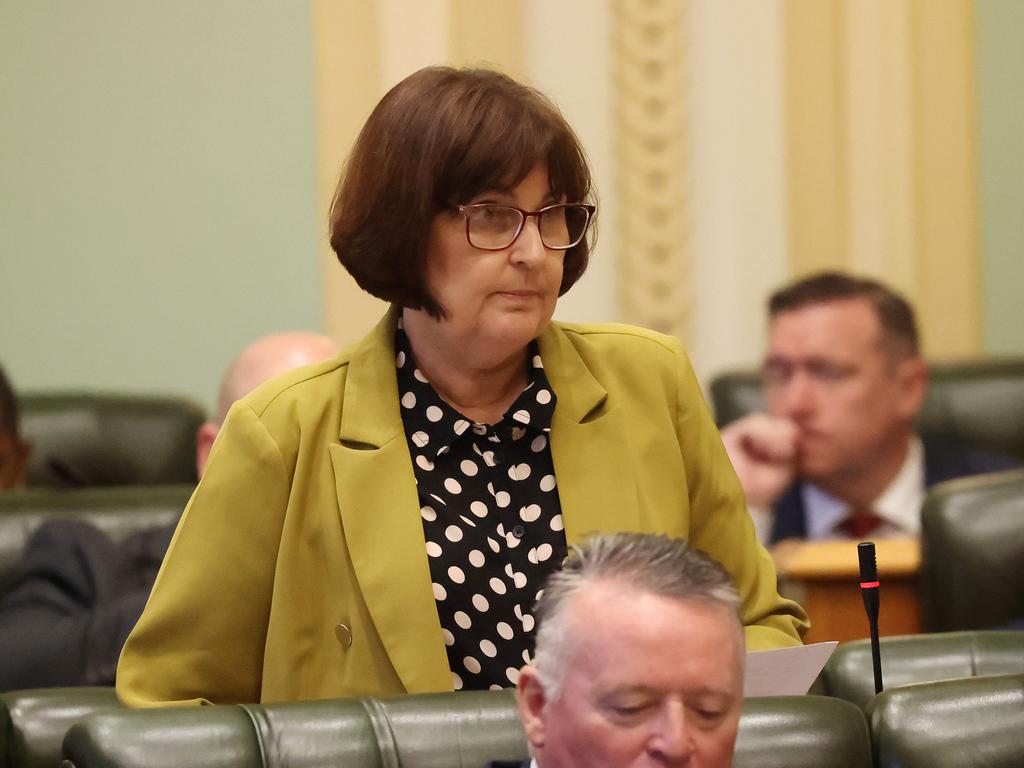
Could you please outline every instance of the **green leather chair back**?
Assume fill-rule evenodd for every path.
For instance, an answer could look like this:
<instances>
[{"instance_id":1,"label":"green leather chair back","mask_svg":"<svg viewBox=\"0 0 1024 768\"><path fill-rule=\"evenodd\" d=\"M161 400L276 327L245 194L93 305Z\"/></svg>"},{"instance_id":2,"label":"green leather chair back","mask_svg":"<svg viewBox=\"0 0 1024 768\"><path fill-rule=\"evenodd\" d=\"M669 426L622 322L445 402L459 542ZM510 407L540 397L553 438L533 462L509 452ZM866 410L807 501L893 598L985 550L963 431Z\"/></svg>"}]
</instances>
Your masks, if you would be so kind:
<instances>
[{"instance_id":1,"label":"green leather chair back","mask_svg":"<svg viewBox=\"0 0 1024 768\"><path fill-rule=\"evenodd\" d=\"M1024 470L950 481L939 485L928 492L922 512L922 562L920 574L923 625L926 631L948 631L996 627L1024 619Z\"/></svg>"},{"instance_id":2,"label":"green leather chair back","mask_svg":"<svg viewBox=\"0 0 1024 768\"><path fill-rule=\"evenodd\" d=\"M46 519L61 517L88 521L116 540L145 528L172 524L179 518L193 490L192 484L164 486L90 488L73 490L37 489L0 494L0 592L2 592L11 567L19 559L32 532Z\"/></svg>"},{"instance_id":3,"label":"green leather chair back","mask_svg":"<svg viewBox=\"0 0 1024 768\"><path fill-rule=\"evenodd\" d=\"M22 434L32 445L28 468L28 487L65 487L196 483L195 442L197 430L206 417L201 407L185 398L69 392L65 393L25 393L19 399Z\"/></svg>"},{"instance_id":4,"label":"green leather chair back","mask_svg":"<svg viewBox=\"0 0 1024 768\"><path fill-rule=\"evenodd\" d=\"M979 676L1024 673L1024 632L1008 631L973 631L881 638L880 645L884 686L887 690L911 684ZM823 693L849 701L864 708L875 695L870 640L861 640L840 644L832 655L819 678L823 685Z\"/></svg>"},{"instance_id":5,"label":"green leather chair back","mask_svg":"<svg viewBox=\"0 0 1024 768\"><path fill-rule=\"evenodd\" d=\"M918 427L921 432L951 437L988 452L1010 455L1024 460L1024 357L999 360L935 364L929 365L930 383L927 397L918 419ZM720 375L711 382L710 391L717 422L721 426L764 407L759 373L751 371L738 371Z\"/></svg>"},{"instance_id":6,"label":"green leather chair back","mask_svg":"<svg viewBox=\"0 0 1024 768\"><path fill-rule=\"evenodd\" d=\"M345 768L481 768L490 760L518 760L527 757L526 738L519 724L511 691L414 695L386 700L368 698L279 704L107 712L92 715L71 728L64 742L64 753L71 766L121 766L223 768L249 766L256 768L308 768L338 766Z\"/></svg>"},{"instance_id":7,"label":"green leather chair back","mask_svg":"<svg viewBox=\"0 0 1024 768\"><path fill-rule=\"evenodd\" d=\"M63 744L67 768L127 768L134 765L155 768L188 765L204 768L266 767L315 768L331 766L350 768L480 768L491 760L521 760L527 756L526 739L517 718L512 691L420 695L386 699L356 699L259 706L227 706L191 709L102 712L86 718L71 728ZM860 710L847 702L815 697L782 697L748 700L742 716L734 765L740 768L871 768L871 749L866 720Z\"/></svg>"},{"instance_id":8,"label":"green leather chair back","mask_svg":"<svg viewBox=\"0 0 1024 768\"><path fill-rule=\"evenodd\" d=\"M118 704L113 688L54 688L0 693L0 768L54 768L60 763L62 740L71 726L86 715L109 708L116 708Z\"/></svg>"},{"instance_id":9,"label":"green leather chair back","mask_svg":"<svg viewBox=\"0 0 1024 768\"><path fill-rule=\"evenodd\" d=\"M849 702L816 696L754 698L746 700L740 726L733 763L734 768L871 768L872 761L870 738L867 723L861 711Z\"/></svg>"},{"instance_id":10,"label":"green leather chair back","mask_svg":"<svg viewBox=\"0 0 1024 768\"><path fill-rule=\"evenodd\" d=\"M869 705L868 712L874 745L875 763L878 768L1019 768L1024 765L1024 675L981 677L908 686L883 692Z\"/></svg>"}]
</instances>

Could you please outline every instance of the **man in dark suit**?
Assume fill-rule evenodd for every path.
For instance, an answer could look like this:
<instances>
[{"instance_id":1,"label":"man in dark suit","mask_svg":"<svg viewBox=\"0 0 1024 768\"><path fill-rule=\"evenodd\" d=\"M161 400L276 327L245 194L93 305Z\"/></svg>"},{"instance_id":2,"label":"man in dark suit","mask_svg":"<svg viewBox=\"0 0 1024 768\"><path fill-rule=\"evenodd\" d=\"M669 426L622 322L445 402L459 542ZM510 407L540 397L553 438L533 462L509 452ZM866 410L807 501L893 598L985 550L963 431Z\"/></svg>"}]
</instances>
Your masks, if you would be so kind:
<instances>
[{"instance_id":1,"label":"man in dark suit","mask_svg":"<svg viewBox=\"0 0 1024 768\"><path fill-rule=\"evenodd\" d=\"M738 613L739 599L723 566L685 542L661 535L621 533L593 536L574 549L562 571L554 573L545 584L536 614L539 618L533 662L520 669L517 688L518 711L528 739L534 768L619 768L642 765L668 766L699 765L708 768L726 768L731 765L743 697L744 632ZM527 763L491 763L491 768L532 765Z\"/></svg>"},{"instance_id":2,"label":"man in dark suit","mask_svg":"<svg viewBox=\"0 0 1024 768\"><path fill-rule=\"evenodd\" d=\"M1014 467L1016 463L1005 457L989 456L915 432L914 421L923 403L927 384L927 368L920 354L916 322L912 308L902 296L877 281L831 272L807 277L776 292L769 301L770 331L763 371L767 413L754 413L723 428L722 438L745 491L762 540L773 543L786 538L812 539L917 536L920 526L920 510L926 488L944 480Z\"/></svg>"},{"instance_id":3,"label":"man in dark suit","mask_svg":"<svg viewBox=\"0 0 1024 768\"><path fill-rule=\"evenodd\" d=\"M21 560L15 565L6 591L0 598L0 691L22 688L82 685L113 685L118 657L127 637L143 610L175 526L144 530L117 542L86 521L61 519L44 522L31 536ZM202 424L197 435L197 470L201 477L211 447L231 404L268 379L302 365L315 363L338 351L333 340L315 333L290 333L263 337L246 348L232 363L221 382L216 419Z\"/></svg>"}]
</instances>

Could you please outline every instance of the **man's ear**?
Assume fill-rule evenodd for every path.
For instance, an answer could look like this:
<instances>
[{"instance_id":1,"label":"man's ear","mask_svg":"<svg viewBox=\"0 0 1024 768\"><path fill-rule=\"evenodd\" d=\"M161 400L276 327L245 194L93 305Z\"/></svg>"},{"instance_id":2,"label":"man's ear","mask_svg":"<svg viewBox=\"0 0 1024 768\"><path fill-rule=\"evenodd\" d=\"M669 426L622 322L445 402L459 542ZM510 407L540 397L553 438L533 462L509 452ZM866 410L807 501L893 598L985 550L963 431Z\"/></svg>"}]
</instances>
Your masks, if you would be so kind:
<instances>
[{"instance_id":1,"label":"man's ear","mask_svg":"<svg viewBox=\"0 0 1024 768\"><path fill-rule=\"evenodd\" d=\"M912 357L901 362L898 371L901 387L901 411L910 421L914 420L922 407L927 392L928 378L927 365L921 357Z\"/></svg>"},{"instance_id":2,"label":"man's ear","mask_svg":"<svg viewBox=\"0 0 1024 768\"><path fill-rule=\"evenodd\" d=\"M532 750L543 748L545 740L545 707L547 703L547 697L539 678L536 669L533 665L526 665L520 671L516 693L518 712Z\"/></svg>"},{"instance_id":3,"label":"man's ear","mask_svg":"<svg viewBox=\"0 0 1024 768\"><path fill-rule=\"evenodd\" d=\"M219 426L209 421L202 424L197 432L196 439L196 462L197 478L201 479L207 462L210 451L219 431Z\"/></svg>"}]
</instances>

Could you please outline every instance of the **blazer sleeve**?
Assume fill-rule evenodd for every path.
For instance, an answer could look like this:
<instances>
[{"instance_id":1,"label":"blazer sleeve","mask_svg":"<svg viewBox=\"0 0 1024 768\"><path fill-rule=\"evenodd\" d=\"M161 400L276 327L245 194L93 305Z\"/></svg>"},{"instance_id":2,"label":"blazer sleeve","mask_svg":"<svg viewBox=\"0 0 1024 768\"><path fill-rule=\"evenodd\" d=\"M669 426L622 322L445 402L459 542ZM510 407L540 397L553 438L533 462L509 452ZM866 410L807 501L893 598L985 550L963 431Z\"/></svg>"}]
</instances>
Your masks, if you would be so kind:
<instances>
[{"instance_id":1,"label":"blazer sleeve","mask_svg":"<svg viewBox=\"0 0 1024 768\"><path fill-rule=\"evenodd\" d=\"M679 342L673 342L677 381L676 418L677 434L685 466L690 512L690 542L721 562L731 574L742 601L742 617L745 625L748 650L798 645L809 627L807 616L798 604L779 595L775 567L768 552L757 540L755 530L747 509L742 490L712 419L687 356Z\"/></svg>"},{"instance_id":2,"label":"blazer sleeve","mask_svg":"<svg viewBox=\"0 0 1024 768\"><path fill-rule=\"evenodd\" d=\"M119 661L116 685L119 699L128 706L157 706L206 703L255 702L260 701L263 659L278 550L291 485L281 450L251 407L241 402L232 408L210 456L206 470L179 523L143 614L126 642Z\"/></svg>"}]
</instances>

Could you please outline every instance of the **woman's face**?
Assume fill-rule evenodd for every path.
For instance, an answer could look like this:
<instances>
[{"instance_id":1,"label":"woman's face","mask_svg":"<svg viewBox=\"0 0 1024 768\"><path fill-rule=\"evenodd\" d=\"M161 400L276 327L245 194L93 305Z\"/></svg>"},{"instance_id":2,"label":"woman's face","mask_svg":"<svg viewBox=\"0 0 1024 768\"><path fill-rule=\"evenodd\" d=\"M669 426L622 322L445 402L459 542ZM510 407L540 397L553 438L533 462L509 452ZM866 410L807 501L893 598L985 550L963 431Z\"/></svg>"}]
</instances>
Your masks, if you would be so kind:
<instances>
[{"instance_id":1,"label":"woman's face","mask_svg":"<svg viewBox=\"0 0 1024 768\"><path fill-rule=\"evenodd\" d=\"M473 247L466 239L466 220L460 212L440 213L433 221L427 255L426 273L429 290L448 313L443 323L452 339L469 339L492 346L495 353L507 353L524 347L546 327L554 311L562 278L564 251L547 249L541 241L536 217L528 217L520 235L512 245L500 251L487 251ZM533 211L555 202L550 192L547 168L537 165L513 190L484 192L463 204L494 202Z\"/></svg>"}]
</instances>

